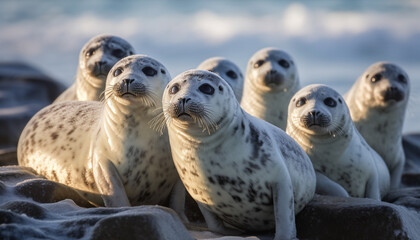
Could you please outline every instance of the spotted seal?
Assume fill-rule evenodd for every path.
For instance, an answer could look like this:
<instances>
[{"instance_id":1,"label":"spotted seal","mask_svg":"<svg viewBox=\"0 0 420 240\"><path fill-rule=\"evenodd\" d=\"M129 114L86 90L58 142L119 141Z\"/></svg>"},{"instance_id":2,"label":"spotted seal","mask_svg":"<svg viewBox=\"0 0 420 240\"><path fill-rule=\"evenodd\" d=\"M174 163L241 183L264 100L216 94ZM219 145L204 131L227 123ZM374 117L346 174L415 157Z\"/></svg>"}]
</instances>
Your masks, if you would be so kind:
<instances>
[{"instance_id":1,"label":"spotted seal","mask_svg":"<svg viewBox=\"0 0 420 240\"><path fill-rule=\"evenodd\" d=\"M200 70L189 70L177 76L166 87L162 100L164 118L159 121L167 126L174 162L184 186L200 207L210 230L223 233L226 229L220 220L240 229L259 231L276 228L276 239L290 239L296 236L295 215L312 199L315 189L315 174L309 158L298 144L282 130L260 119L253 117L241 109L231 88L222 78L211 72Z\"/></svg>"},{"instance_id":2,"label":"spotted seal","mask_svg":"<svg viewBox=\"0 0 420 240\"><path fill-rule=\"evenodd\" d=\"M309 156L313 164L315 171L320 172L343 187L351 197L366 197L379 200L389 191L390 179L389 173L383 160L366 142L354 126L345 102L341 95L331 88L324 85L314 84L305 87L295 94L289 104L289 114L286 132L297 141Z\"/></svg>"},{"instance_id":3,"label":"spotted seal","mask_svg":"<svg viewBox=\"0 0 420 240\"><path fill-rule=\"evenodd\" d=\"M288 104L291 98L300 88L300 84L296 65L291 56L285 52L274 48L264 48L253 55L248 63L246 75L244 82L244 88L241 103L241 107L250 114L254 116L267 121L285 130L287 121L287 110Z\"/></svg>"},{"instance_id":4,"label":"spotted seal","mask_svg":"<svg viewBox=\"0 0 420 240\"><path fill-rule=\"evenodd\" d=\"M102 94L105 88L106 79L109 72L116 62L125 57L134 54L134 49L127 41L119 37L111 35L98 35L89 40L82 48L79 55L79 61L76 79L74 83L55 100L55 103L65 101L75 100L86 101L99 101Z\"/></svg>"},{"instance_id":5,"label":"spotted seal","mask_svg":"<svg viewBox=\"0 0 420 240\"><path fill-rule=\"evenodd\" d=\"M394 64L386 62L379 62L370 66L358 79L349 91L344 96L349 108L351 116L357 128L369 145L381 155L387 165L391 175L391 187L396 188L400 185L401 177L405 162L405 155L402 146L402 129L409 96L410 86L409 78L405 71L398 66Z\"/></svg>"},{"instance_id":6,"label":"spotted seal","mask_svg":"<svg viewBox=\"0 0 420 240\"><path fill-rule=\"evenodd\" d=\"M166 85L171 79L168 71L162 64L150 57L142 55L131 55L117 62L108 75L106 85L104 101L69 101L51 105L38 112L28 123L23 131L18 144L18 159L19 165L31 167L47 178L72 187L82 192L82 195L98 206L103 205L112 207L145 204L156 204L166 200L178 176L171 157L168 137L161 135L149 127L149 122L156 114L155 110L161 107L161 97Z\"/></svg>"},{"instance_id":7,"label":"spotted seal","mask_svg":"<svg viewBox=\"0 0 420 240\"><path fill-rule=\"evenodd\" d=\"M214 57L207 59L200 64L197 69L210 71L215 73L222 77L232 88L234 92L235 96L239 102L241 101L243 89L244 80L243 75L241 71L237 65L231 61L225 58L219 57Z\"/></svg>"}]
</instances>

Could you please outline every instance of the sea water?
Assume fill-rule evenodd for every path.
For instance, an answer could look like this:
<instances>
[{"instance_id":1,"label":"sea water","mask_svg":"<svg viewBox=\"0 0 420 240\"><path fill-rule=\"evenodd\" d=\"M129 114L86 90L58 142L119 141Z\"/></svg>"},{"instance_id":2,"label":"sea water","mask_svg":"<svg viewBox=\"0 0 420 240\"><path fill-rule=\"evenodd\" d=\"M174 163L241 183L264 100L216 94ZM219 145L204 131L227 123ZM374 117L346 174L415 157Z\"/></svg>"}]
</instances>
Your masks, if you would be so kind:
<instances>
[{"instance_id":1,"label":"sea water","mask_svg":"<svg viewBox=\"0 0 420 240\"><path fill-rule=\"evenodd\" d=\"M214 56L223 56L235 62L245 73L248 59L258 50L264 47L274 47L284 50L292 55L297 65L302 85L317 83L327 84L344 94L369 65L378 61L389 61L397 64L406 70L411 80L411 94L404 129L404 133L419 132L420 102L420 0L387 0L351 1L343 0L303 1L255 1L237 0L225 1L219 0L205 1L195 0L137 1L133 0L111 1L88 0L83 1L30 0L0 0L0 61L23 61L38 67L48 74L67 85L73 83L76 72L79 51L90 38L98 34L107 33L123 37L131 43L139 54L146 54L155 58L166 66L173 77L186 70L197 67L201 61Z\"/></svg>"}]
</instances>

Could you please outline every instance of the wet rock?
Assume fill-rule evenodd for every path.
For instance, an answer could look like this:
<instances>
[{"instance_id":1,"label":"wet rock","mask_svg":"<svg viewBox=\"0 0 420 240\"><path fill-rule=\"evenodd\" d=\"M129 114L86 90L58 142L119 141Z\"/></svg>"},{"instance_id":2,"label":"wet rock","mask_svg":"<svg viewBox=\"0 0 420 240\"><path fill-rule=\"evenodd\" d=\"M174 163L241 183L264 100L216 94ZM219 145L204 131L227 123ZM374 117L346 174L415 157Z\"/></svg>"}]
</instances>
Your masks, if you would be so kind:
<instances>
[{"instance_id":1,"label":"wet rock","mask_svg":"<svg viewBox=\"0 0 420 240\"><path fill-rule=\"evenodd\" d=\"M370 199L354 198L346 198L316 195L312 201L297 215L296 220L297 229L299 238L306 239L367 239L371 240L378 239L420 239L420 214L416 211L400 206Z\"/></svg>"},{"instance_id":2,"label":"wet rock","mask_svg":"<svg viewBox=\"0 0 420 240\"><path fill-rule=\"evenodd\" d=\"M20 134L26 124L32 116L42 108L48 105L65 89L63 85L55 81L37 69L22 63L2 63L0 66L0 126L3 128L0 132L0 149L12 147L16 147Z\"/></svg>"}]
</instances>

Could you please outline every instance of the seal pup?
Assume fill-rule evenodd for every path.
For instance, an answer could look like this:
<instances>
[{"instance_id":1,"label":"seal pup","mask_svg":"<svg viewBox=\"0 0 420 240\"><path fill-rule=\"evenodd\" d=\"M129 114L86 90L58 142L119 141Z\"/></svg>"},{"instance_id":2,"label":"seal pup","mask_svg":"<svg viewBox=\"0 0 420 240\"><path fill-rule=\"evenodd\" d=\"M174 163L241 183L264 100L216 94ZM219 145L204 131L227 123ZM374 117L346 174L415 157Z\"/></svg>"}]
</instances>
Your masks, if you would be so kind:
<instances>
[{"instance_id":1,"label":"seal pup","mask_svg":"<svg viewBox=\"0 0 420 240\"><path fill-rule=\"evenodd\" d=\"M345 102L341 95L334 90L324 85L318 84L314 84L305 87L295 94L289 104L289 114L286 132L300 144L310 158L316 171L321 173L330 179L341 185L348 193L351 197L365 197L379 200L388 192L390 183L390 176L383 160L365 141L354 126Z\"/></svg>"},{"instance_id":2,"label":"seal pup","mask_svg":"<svg viewBox=\"0 0 420 240\"><path fill-rule=\"evenodd\" d=\"M298 144L282 130L260 119L253 117L241 109L230 86L219 76L211 72L200 70L189 70L179 75L168 84L162 97L163 117L159 123L167 126L174 163L185 187L189 193L197 202L210 230L217 232L227 232L221 220L237 228L244 230L261 231L276 228L275 239L290 239L296 237L295 216L313 197L315 189L315 173L309 158Z\"/></svg>"},{"instance_id":3,"label":"seal pup","mask_svg":"<svg viewBox=\"0 0 420 240\"><path fill-rule=\"evenodd\" d=\"M291 56L285 52L274 48L264 48L253 55L248 63L246 75L244 83L244 89L241 103L241 107L251 115L269 122L285 131L287 122L287 110L288 104L293 95L300 89L300 85L297 68Z\"/></svg>"},{"instance_id":4,"label":"seal pup","mask_svg":"<svg viewBox=\"0 0 420 240\"><path fill-rule=\"evenodd\" d=\"M344 97L349 107L350 114L357 128L366 141L384 160L390 172L391 178L391 188L397 188L400 184L401 178L405 162L405 155L402 146L402 129L409 96L410 86L409 78L405 71L398 66L394 64L386 62L379 62L370 66L358 79Z\"/></svg>"},{"instance_id":5,"label":"seal pup","mask_svg":"<svg viewBox=\"0 0 420 240\"><path fill-rule=\"evenodd\" d=\"M57 98L54 103L73 100L86 101L99 101L104 90L107 76L110 70L116 62L125 57L134 54L134 49L129 43L120 37L109 35L98 35L89 40L82 48L79 55L79 61L76 79L74 83Z\"/></svg>"},{"instance_id":6,"label":"seal pup","mask_svg":"<svg viewBox=\"0 0 420 240\"><path fill-rule=\"evenodd\" d=\"M202 70L206 70L217 74L223 78L232 88L236 98L239 102L241 101L243 89L244 80L243 75L241 71L237 65L231 61L225 58L219 57L212 57L202 62L196 69Z\"/></svg>"},{"instance_id":7,"label":"seal pup","mask_svg":"<svg viewBox=\"0 0 420 240\"><path fill-rule=\"evenodd\" d=\"M178 176L171 157L168 136L162 136L149 127L149 121L156 115L155 110L161 107L161 97L166 85L171 78L167 69L160 63L152 58L142 55L134 55L124 58L116 63L109 73L107 78L104 101L69 101L51 105L41 110L30 120L23 131L18 144L18 159L19 165L31 167L47 178L72 187L82 192L82 195L96 205L101 206L115 207L144 204L157 204L167 199Z\"/></svg>"}]
</instances>

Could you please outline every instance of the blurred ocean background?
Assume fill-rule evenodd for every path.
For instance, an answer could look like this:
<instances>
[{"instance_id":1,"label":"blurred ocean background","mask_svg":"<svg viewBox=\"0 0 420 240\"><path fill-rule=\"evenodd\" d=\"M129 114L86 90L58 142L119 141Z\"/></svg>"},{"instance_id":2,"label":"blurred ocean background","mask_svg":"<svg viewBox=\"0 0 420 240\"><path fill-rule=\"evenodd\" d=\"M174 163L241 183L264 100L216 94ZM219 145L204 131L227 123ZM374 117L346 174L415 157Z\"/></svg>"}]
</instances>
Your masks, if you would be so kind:
<instances>
[{"instance_id":1,"label":"blurred ocean background","mask_svg":"<svg viewBox=\"0 0 420 240\"><path fill-rule=\"evenodd\" d=\"M165 65L173 77L186 70L194 68L205 59L215 56L223 56L235 62L245 72L248 59L258 50L264 47L274 47L284 50L292 55L297 64L302 85L321 83L329 85L344 94L369 65L378 61L388 61L396 63L404 69L410 77L412 89L404 129L405 133L420 132L420 0L352 0L290 1L261 1L233 0L229 1L175 0L170 1L100 0L70 1L60 0L0 0L0 62L24 61L37 67L68 86L73 82L77 67L79 51L90 38L98 34L105 33L113 34L124 38L132 44L138 53L152 56Z\"/></svg>"}]
</instances>

